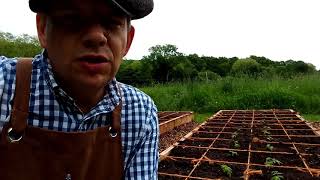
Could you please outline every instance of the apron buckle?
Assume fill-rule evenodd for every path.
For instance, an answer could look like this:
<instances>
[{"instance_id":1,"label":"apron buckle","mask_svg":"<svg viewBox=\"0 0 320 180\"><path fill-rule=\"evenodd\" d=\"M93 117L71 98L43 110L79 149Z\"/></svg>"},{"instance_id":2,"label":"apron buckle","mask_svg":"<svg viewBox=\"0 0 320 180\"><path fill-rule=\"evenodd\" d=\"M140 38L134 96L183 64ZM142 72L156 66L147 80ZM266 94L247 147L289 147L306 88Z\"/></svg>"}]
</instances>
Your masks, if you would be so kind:
<instances>
[{"instance_id":1,"label":"apron buckle","mask_svg":"<svg viewBox=\"0 0 320 180\"><path fill-rule=\"evenodd\" d=\"M8 136L8 139L10 143L12 143L19 142L22 138L22 134L16 133L14 132L12 128L9 128L7 132Z\"/></svg>"},{"instance_id":2,"label":"apron buckle","mask_svg":"<svg viewBox=\"0 0 320 180\"><path fill-rule=\"evenodd\" d=\"M117 135L117 133L110 125L109 129L109 133L112 138L115 138Z\"/></svg>"}]
</instances>

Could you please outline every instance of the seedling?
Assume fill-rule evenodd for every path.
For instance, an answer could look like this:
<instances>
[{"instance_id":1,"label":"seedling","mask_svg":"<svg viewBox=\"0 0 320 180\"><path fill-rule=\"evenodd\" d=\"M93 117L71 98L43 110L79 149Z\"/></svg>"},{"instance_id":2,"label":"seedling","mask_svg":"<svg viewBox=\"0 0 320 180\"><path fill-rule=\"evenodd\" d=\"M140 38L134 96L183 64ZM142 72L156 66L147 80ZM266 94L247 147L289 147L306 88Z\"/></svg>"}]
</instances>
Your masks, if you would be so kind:
<instances>
[{"instance_id":1,"label":"seedling","mask_svg":"<svg viewBox=\"0 0 320 180\"><path fill-rule=\"evenodd\" d=\"M232 174L232 168L227 165L223 165L225 164L221 165L220 166L220 167L224 174L225 174L229 177L231 178Z\"/></svg>"},{"instance_id":2,"label":"seedling","mask_svg":"<svg viewBox=\"0 0 320 180\"><path fill-rule=\"evenodd\" d=\"M229 151L230 154L229 155L233 157L239 156L237 155L239 154L235 151Z\"/></svg>"},{"instance_id":3,"label":"seedling","mask_svg":"<svg viewBox=\"0 0 320 180\"><path fill-rule=\"evenodd\" d=\"M268 131L271 129L269 126L264 126L262 129L263 134L266 135L270 135L272 134Z\"/></svg>"},{"instance_id":4,"label":"seedling","mask_svg":"<svg viewBox=\"0 0 320 180\"><path fill-rule=\"evenodd\" d=\"M232 139L236 139L238 135L238 132L236 131L232 133Z\"/></svg>"},{"instance_id":5,"label":"seedling","mask_svg":"<svg viewBox=\"0 0 320 180\"><path fill-rule=\"evenodd\" d=\"M268 126L263 126L262 130L263 129L264 130L268 130L272 129Z\"/></svg>"},{"instance_id":6,"label":"seedling","mask_svg":"<svg viewBox=\"0 0 320 180\"><path fill-rule=\"evenodd\" d=\"M267 144L266 146L267 150L272 151L273 151L274 147L270 144Z\"/></svg>"},{"instance_id":7,"label":"seedling","mask_svg":"<svg viewBox=\"0 0 320 180\"><path fill-rule=\"evenodd\" d=\"M264 135L271 135L271 134L268 130L264 130L262 131Z\"/></svg>"},{"instance_id":8,"label":"seedling","mask_svg":"<svg viewBox=\"0 0 320 180\"><path fill-rule=\"evenodd\" d=\"M238 137L240 130L241 129L237 129L236 131L232 133L232 139L236 139Z\"/></svg>"},{"instance_id":9,"label":"seedling","mask_svg":"<svg viewBox=\"0 0 320 180\"><path fill-rule=\"evenodd\" d=\"M266 139L269 141L272 141L274 139L269 135L268 134Z\"/></svg>"},{"instance_id":10,"label":"seedling","mask_svg":"<svg viewBox=\"0 0 320 180\"><path fill-rule=\"evenodd\" d=\"M262 128L262 132L265 137L266 135L266 137L268 141L272 141L274 139L271 137L271 133L269 131L271 128L269 126L265 126Z\"/></svg>"},{"instance_id":11,"label":"seedling","mask_svg":"<svg viewBox=\"0 0 320 180\"><path fill-rule=\"evenodd\" d=\"M233 143L233 147L237 149L240 148L240 144L238 140L237 142L236 139Z\"/></svg>"},{"instance_id":12,"label":"seedling","mask_svg":"<svg viewBox=\"0 0 320 180\"><path fill-rule=\"evenodd\" d=\"M262 131L262 132L266 132L271 129L269 126L263 126Z\"/></svg>"},{"instance_id":13,"label":"seedling","mask_svg":"<svg viewBox=\"0 0 320 180\"><path fill-rule=\"evenodd\" d=\"M272 175L271 180L280 180L284 179L283 175L282 177L283 173L276 171L272 171L271 174Z\"/></svg>"},{"instance_id":14,"label":"seedling","mask_svg":"<svg viewBox=\"0 0 320 180\"><path fill-rule=\"evenodd\" d=\"M269 167L276 165L278 165L282 164L282 162L274 158L268 157L267 156L265 163L266 166Z\"/></svg>"}]
</instances>

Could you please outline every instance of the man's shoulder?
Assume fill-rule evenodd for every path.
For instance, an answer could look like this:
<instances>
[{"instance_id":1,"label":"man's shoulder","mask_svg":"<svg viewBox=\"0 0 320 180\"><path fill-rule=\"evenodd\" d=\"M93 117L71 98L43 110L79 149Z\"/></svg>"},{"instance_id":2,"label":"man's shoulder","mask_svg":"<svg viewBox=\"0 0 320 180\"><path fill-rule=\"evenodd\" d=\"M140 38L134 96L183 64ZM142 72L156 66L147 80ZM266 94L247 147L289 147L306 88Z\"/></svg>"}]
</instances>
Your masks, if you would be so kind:
<instances>
[{"instance_id":1,"label":"man's shoulder","mask_svg":"<svg viewBox=\"0 0 320 180\"><path fill-rule=\"evenodd\" d=\"M2 69L3 70L11 70L15 68L17 61L17 59L15 58L8 58L4 56L0 56L0 66Z\"/></svg>"},{"instance_id":2,"label":"man's shoulder","mask_svg":"<svg viewBox=\"0 0 320 180\"><path fill-rule=\"evenodd\" d=\"M15 77L16 69L15 71L17 61L16 58L9 58L2 56L0 56L0 82L2 86L1 87L5 85L4 84L8 82L6 81L10 81L7 83L13 83L13 81Z\"/></svg>"},{"instance_id":3,"label":"man's shoulder","mask_svg":"<svg viewBox=\"0 0 320 180\"><path fill-rule=\"evenodd\" d=\"M9 114L8 108L11 100L13 98L15 78L16 70L15 71L16 63L16 59L14 58L9 58L2 56L0 56L0 106L0 110L1 108L0 115L0 130L5 120L6 122L6 119Z\"/></svg>"},{"instance_id":4,"label":"man's shoulder","mask_svg":"<svg viewBox=\"0 0 320 180\"><path fill-rule=\"evenodd\" d=\"M120 83L123 98L124 108L126 112L127 113L125 117L135 117L129 120L128 119L123 123L135 124L139 126L138 124L148 124L148 127L151 128L150 125L157 126L157 108L152 98L141 90L128 84Z\"/></svg>"},{"instance_id":5,"label":"man's shoulder","mask_svg":"<svg viewBox=\"0 0 320 180\"><path fill-rule=\"evenodd\" d=\"M14 58L10 58L3 56L0 55L0 67L2 71L2 73L10 72L11 71L15 72L16 65L20 58L19 58L15 57ZM33 68L38 68L39 64L40 66L41 58L41 54L38 55L32 58L21 58L22 59L30 59L32 60Z\"/></svg>"},{"instance_id":6,"label":"man's shoulder","mask_svg":"<svg viewBox=\"0 0 320 180\"><path fill-rule=\"evenodd\" d=\"M15 83L16 71L16 66L20 58L15 58L17 57L11 58L10 58L3 56L0 55L0 82L4 87L4 84L11 85ZM39 71L41 59L41 56L38 55L33 58L26 58L32 60L32 69L35 70L37 69Z\"/></svg>"}]
</instances>

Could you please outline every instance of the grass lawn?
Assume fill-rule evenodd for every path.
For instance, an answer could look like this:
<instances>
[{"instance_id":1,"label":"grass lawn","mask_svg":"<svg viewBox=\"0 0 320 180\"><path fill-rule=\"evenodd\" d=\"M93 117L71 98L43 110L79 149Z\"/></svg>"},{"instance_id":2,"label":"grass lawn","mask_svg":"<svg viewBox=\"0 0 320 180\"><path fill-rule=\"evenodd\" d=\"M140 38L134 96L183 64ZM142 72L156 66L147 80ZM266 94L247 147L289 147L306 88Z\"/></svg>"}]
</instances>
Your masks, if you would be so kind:
<instances>
[{"instance_id":1,"label":"grass lawn","mask_svg":"<svg viewBox=\"0 0 320 180\"><path fill-rule=\"evenodd\" d=\"M199 113L195 113L194 116L194 121L198 123L201 123L205 121L210 117L215 114L205 113L203 114Z\"/></svg>"},{"instance_id":2,"label":"grass lawn","mask_svg":"<svg viewBox=\"0 0 320 180\"><path fill-rule=\"evenodd\" d=\"M301 116L306 120L308 121L315 122L320 122L320 115L318 114L302 114Z\"/></svg>"},{"instance_id":3,"label":"grass lawn","mask_svg":"<svg viewBox=\"0 0 320 180\"><path fill-rule=\"evenodd\" d=\"M141 88L144 92L152 97L159 111L192 111L201 115L196 117L197 121L202 121L202 114L211 113L209 117L220 110L245 109L293 109L302 114L306 114L307 119L314 120L320 118L308 117L313 114L320 116L320 75L311 75L309 76L299 76L291 79L273 78L266 79L260 78L238 77L227 77L207 83L194 81L182 82L175 82L164 84L155 84L151 86Z\"/></svg>"}]
</instances>

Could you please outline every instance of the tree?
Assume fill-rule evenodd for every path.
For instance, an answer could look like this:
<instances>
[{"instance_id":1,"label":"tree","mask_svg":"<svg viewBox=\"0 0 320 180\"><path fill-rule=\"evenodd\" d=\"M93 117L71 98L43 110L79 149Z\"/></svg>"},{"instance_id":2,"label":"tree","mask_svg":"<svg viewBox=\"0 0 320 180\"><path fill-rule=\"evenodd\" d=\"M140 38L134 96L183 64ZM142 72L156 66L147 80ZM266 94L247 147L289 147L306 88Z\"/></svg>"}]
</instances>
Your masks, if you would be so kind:
<instances>
[{"instance_id":1,"label":"tree","mask_svg":"<svg viewBox=\"0 0 320 180\"><path fill-rule=\"evenodd\" d=\"M245 58L247 59L240 59L235 62L232 67L232 70L233 74L237 75L238 74L243 74L251 76L255 76L261 73L261 66L256 60L249 58Z\"/></svg>"},{"instance_id":2,"label":"tree","mask_svg":"<svg viewBox=\"0 0 320 180\"><path fill-rule=\"evenodd\" d=\"M266 67L271 66L275 64L275 62L269 59L262 56L262 57L252 55L248 58L256 60L256 62L257 62L263 66Z\"/></svg>"},{"instance_id":3,"label":"tree","mask_svg":"<svg viewBox=\"0 0 320 180\"><path fill-rule=\"evenodd\" d=\"M313 66L313 65L309 63L310 64L305 63L302 61L294 61L290 60L286 62L287 66L287 70L288 70L293 73L296 74L298 73L301 74L313 73L316 72L315 66Z\"/></svg>"},{"instance_id":4,"label":"tree","mask_svg":"<svg viewBox=\"0 0 320 180\"><path fill-rule=\"evenodd\" d=\"M136 60L124 60L120 67L120 68L117 74L117 80L118 80L124 83L135 85L149 84L153 82L152 78L150 69L151 68L144 66L148 64L144 64L142 61Z\"/></svg>"},{"instance_id":5,"label":"tree","mask_svg":"<svg viewBox=\"0 0 320 180\"><path fill-rule=\"evenodd\" d=\"M187 59L192 63L196 71L202 71L207 69L207 66L205 60L201 58L196 54L189 54L191 55L187 55L186 58Z\"/></svg>"},{"instance_id":6,"label":"tree","mask_svg":"<svg viewBox=\"0 0 320 180\"><path fill-rule=\"evenodd\" d=\"M175 60L178 58L182 58L183 54L177 51L177 47L175 45L167 44L165 45L157 45L150 48L149 49L150 54L148 56L144 56L142 60L147 61L151 63L153 68L152 71L152 75L155 80L159 82L167 82L171 80L172 78L173 68L176 64L175 65Z\"/></svg>"},{"instance_id":7,"label":"tree","mask_svg":"<svg viewBox=\"0 0 320 180\"><path fill-rule=\"evenodd\" d=\"M183 54L177 51L178 49L175 45L167 44L165 45L157 45L150 48L149 49L150 55L147 56L149 60L154 61L159 60L157 59L162 58L164 57L168 59L168 58L177 56L181 56Z\"/></svg>"},{"instance_id":8,"label":"tree","mask_svg":"<svg viewBox=\"0 0 320 180\"><path fill-rule=\"evenodd\" d=\"M37 38L36 37L25 34L19 36L15 36L10 33L4 32L0 32L0 55L3 55L9 57L32 57L41 52L41 48Z\"/></svg>"},{"instance_id":9,"label":"tree","mask_svg":"<svg viewBox=\"0 0 320 180\"><path fill-rule=\"evenodd\" d=\"M174 64L173 69L173 78L177 80L189 80L197 74L194 66L188 59L183 56L179 56L175 58L176 62Z\"/></svg>"}]
</instances>

